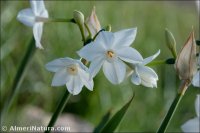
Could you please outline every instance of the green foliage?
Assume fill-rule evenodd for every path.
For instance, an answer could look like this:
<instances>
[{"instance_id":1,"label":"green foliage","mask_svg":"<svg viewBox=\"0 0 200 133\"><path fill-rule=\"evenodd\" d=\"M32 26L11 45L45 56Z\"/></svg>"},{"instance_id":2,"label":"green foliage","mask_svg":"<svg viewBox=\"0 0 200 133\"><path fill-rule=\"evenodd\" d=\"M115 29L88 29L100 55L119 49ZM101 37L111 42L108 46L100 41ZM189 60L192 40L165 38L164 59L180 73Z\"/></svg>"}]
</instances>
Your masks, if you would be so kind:
<instances>
[{"instance_id":1,"label":"green foliage","mask_svg":"<svg viewBox=\"0 0 200 133\"><path fill-rule=\"evenodd\" d=\"M114 132L117 127L121 121L126 112L132 101L134 97L134 94L131 99L118 111L116 113L106 124L105 127L101 128L103 129L99 131L101 132Z\"/></svg>"},{"instance_id":2,"label":"green foliage","mask_svg":"<svg viewBox=\"0 0 200 133\"><path fill-rule=\"evenodd\" d=\"M95 128L93 132L96 133L100 132L102 129L106 124L110 118L111 114L111 110L109 110L102 118L102 120L100 122Z\"/></svg>"}]
</instances>

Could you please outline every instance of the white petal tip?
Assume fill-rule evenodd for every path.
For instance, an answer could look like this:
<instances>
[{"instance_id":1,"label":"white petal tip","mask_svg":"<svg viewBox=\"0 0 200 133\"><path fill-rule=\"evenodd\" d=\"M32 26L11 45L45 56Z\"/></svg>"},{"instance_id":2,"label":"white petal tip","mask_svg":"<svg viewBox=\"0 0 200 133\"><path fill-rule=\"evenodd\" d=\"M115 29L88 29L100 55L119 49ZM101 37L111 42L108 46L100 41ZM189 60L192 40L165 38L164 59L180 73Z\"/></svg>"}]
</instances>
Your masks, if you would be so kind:
<instances>
[{"instance_id":1,"label":"white petal tip","mask_svg":"<svg viewBox=\"0 0 200 133\"><path fill-rule=\"evenodd\" d=\"M43 50L44 50L43 46L40 44L36 44L36 48Z\"/></svg>"}]
</instances>

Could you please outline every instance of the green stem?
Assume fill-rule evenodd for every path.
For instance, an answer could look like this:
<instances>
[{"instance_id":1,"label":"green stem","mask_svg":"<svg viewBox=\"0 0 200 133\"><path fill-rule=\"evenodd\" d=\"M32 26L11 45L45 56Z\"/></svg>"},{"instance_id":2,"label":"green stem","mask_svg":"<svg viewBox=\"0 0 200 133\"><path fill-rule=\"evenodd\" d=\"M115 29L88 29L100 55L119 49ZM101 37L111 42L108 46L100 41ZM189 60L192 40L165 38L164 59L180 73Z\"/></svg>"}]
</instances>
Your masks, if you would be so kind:
<instances>
[{"instance_id":1,"label":"green stem","mask_svg":"<svg viewBox=\"0 0 200 133\"><path fill-rule=\"evenodd\" d=\"M89 38L92 38L92 34L87 24L85 22L84 24L89 34Z\"/></svg>"},{"instance_id":2,"label":"green stem","mask_svg":"<svg viewBox=\"0 0 200 133\"><path fill-rule=\"evenodd\" d=\"M85 43L86 41L84 33L84 26L83 25L79 25L79 27L81 34L83 42Z\"/></svg>"},{"instance_id":3,"label":"green stem","mask_svg":"<svg viewBox=\"0 0 200 133\"><path fill-rule=\"evenodd\" d=\"M48 129L52 129L50 128L53 127L55 123L58 118L59 114L60 115L64 108L70 97L71 96L67 90L66 91L59 104L56 110L51 118L50 122L49 123L47 128L48 128L45 132L45 133L49 133L52 131Z\"/></svg>"},{"instance_id":4,"label":"green stem","mask_svg":"<svg viewBox=\"0 0 200 133\"><path fill-rule=\"evenodd\" d=\"M36 21L41 22L47 23L50 22L70 22L75 23L74 19L70 19L60 18L48 18L38 17L37 16Z\"/></svg>"},{"instance_id":5,"label":"green stem","mask_svg":"<svg viewBox=\"0 0 200 133\"><path fill-rule=\"evenodd\" d=\"M168 126L169 125L172 118L181 100L184 95L184 94L188 87L189 83L187 80L185 81L184 81L180 87L180 90L177 94L167 113L167 114L164 119L162 123L157 132L158 133L165 133Z\"/></svg>"},{"instance_id":6,"label":"green stem","mask_svg":"<svg viewBox=\"0 0 200 133\"><path fill-rule=\"evenodd\" d=\"M168 65L176 63L175 62L175 58L169 58L165 60L161 60L153 61L147 64L147 66L152 66L166 64L170 64Z\"/></svg>"},{"instance_id":7,"label":"green stem","mask_svg":"<svg viewBox=\"0 0 200 133\"><path fill-rule=\"evenodd\" d=\"M35 46L35 41L33 36L31 40L29 43L28 47L24 56L21 62L14 79L11 90L11 94L10 97L7 98L7 104L6 102L5 107L2 113L2 116L1 120L2 124L5 116L6 116L12 105L19 92L21 83L22 83L25 73L25 71L36 49Z\"/></svg>"},{"instance_id":8,"label":"green stem","mask_svg":"<svg viewBox=\"0 0 200 133\"><path fill-rule=\"evenodd\" d=\"M159 65L166 64L166 60L155 60L157 61L153 61L147 64L147 66L152 66Z\"/></svg>"}]
</instances>

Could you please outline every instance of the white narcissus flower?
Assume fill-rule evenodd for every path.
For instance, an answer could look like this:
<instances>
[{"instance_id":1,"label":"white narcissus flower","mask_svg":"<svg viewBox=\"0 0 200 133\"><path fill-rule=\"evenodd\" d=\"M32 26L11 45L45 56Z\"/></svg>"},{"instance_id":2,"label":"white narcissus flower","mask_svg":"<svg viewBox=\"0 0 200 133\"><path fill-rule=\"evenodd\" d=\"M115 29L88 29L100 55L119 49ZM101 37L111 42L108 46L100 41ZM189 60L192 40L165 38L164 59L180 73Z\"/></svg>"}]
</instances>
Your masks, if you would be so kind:
<instances>
[{"instance_id":1,"label":"white narcissus flower","mask_svg":"<svg viewBox=\"0 0 200 133\"><path fill-rule=\"evenodd\" d=\"M125 76L126 70L126 66L123 61L125 61L131 63L138 63L142 61L142 57L138 51L133 48L129 47L135 39L137 30L136 28L131 28L133 29L128 29L119 31L114 33L105 31L100 32L97 36L94 42L92 42L85 46L79 51L78 52L79 56L80 56L91 62L89 69L89 73L90 72L92 77L94 77L99 71L101 67L102 65L103 67L103 71L106 77L110 82L114 84L118 84L122 82Z\"/></svg>"},{"instance_id":2,"label":"white narcissus flower","mask_svg":"<svg viewBox=\"0 0 200 133\"><path fill-rule=\"evenodd\" d=\"M36 47L40 48L41 49L43 48L40 42L41 40L43 29L43 22L39 21L40 18L48 18L48 13L45 7L44 2L43 0L30 0L31 8L24 9L19 12L17 16L17 19L21 22L27 26L32 27L33 27L33 33L36 43Z\"/></svg>"},{"instance_id":3,"label":"white narcissus flower","mask_svg":"<svg viewBox=\"0 0 200 133\"><path fill-rule=\"evenodd\" d=\"M132 64L132 66L134 69L131 79L132 83L136 84L134 85L138 85L142 84L144 86L154 88L152 87L157 87L157 83L158 77L155 71L149 67L145 66L147 64L153 60L160 54L160 49L157 53L152 56L149 57L144 59L141 63Z\"/></svg>"},{"instance_id":4,"label":"white narcissus flower","mask_svg":"<svg viewBox=\"0 0 200 133\"><path fill-rule=\"evenodd\" d=\"M199 127L200 123L200 113L199 115L200 111L200 95L197 95L195 102L195 108L197 116L197 117L194 118L189 120L182 125L181 128L183 132L188 133L199 133L200 131L200 125Z\"/></svg>"},{"instance_id":5,"label":"white narcissus flower","mask_svg":"<svg viewBox=\"0 0 200 133\"><path fill-rule=\"evenodd\" d=\"M197 73L194 76L192 80L192 84L193 84L193 86L195 86L195 87L200 87L200 70L197 71ZM199 69L200 69L200 55L199 55L199 57L198 57L198 66L199 66ZM199 53L200 54L200 53Z\"/></svg>"},{"instance_id":6,"label":"white narcissus flower","mask_svg":"<svg viewBox=\"0 0 200 133\"><path fill-rule=\"evenodd\" d=\"M88 89L92 91L93 89L94 84L92 79L90 77L88 72L88 68L79 60L75 60L67 57L68 58L63 58L57 59L52 61L45 65L48 71L55 72L54 78L53 76L52 86L61 86L65 84L68 90L71 94L75 95L79 94L82 89L83 86L85 85Z\"/></svg>"}]
</instances>

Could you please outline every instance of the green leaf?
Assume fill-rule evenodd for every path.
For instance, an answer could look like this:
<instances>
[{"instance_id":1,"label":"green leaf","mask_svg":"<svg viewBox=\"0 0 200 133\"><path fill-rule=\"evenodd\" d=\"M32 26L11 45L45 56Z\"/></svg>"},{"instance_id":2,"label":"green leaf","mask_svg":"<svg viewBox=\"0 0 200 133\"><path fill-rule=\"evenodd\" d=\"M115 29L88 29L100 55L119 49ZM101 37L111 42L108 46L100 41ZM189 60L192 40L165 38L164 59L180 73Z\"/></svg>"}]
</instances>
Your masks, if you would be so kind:
<instances>
[{"instance_id":1,"label":"green leaf","mask_svg":"<svg viewBox=\"0 0 200 133\"><path fill-rule=\"evenodd\" d=\"M132 97L116 114L115 114L110 120L101 131L102 132L114 132L114 131L117 127L121 121L127 110L130 105L130 104L132 101L134 97L134 93Z\"/></svg>"},{"instance_id":2,"label":"green leaf","mask_svg":"<svg viewBox=\"0 0 200 133\"><path fill-rule=\"evenodd\" d=\"M106 124L110 118L111 114L111 110L109 110L102 118L102 120L100 122L95 128L93 132L96 133L100 132L100 131Z\"/></svg>"}]
</instances>

